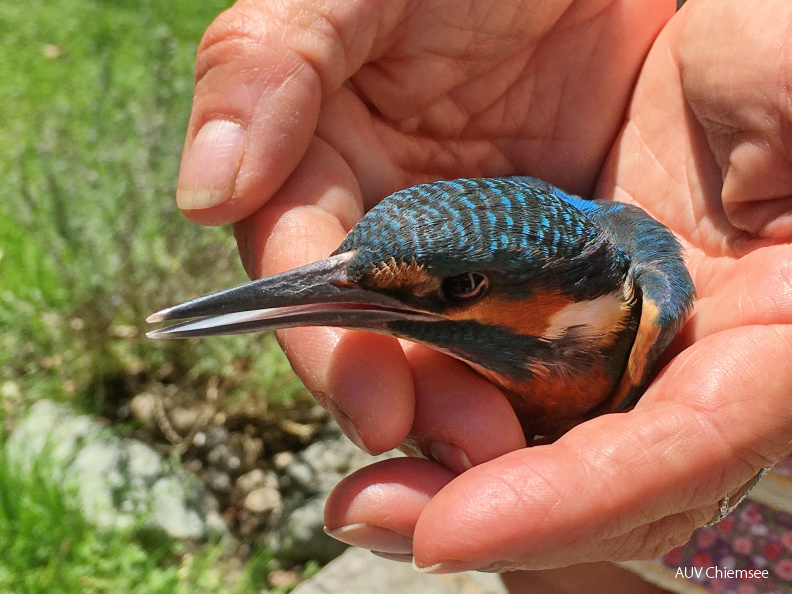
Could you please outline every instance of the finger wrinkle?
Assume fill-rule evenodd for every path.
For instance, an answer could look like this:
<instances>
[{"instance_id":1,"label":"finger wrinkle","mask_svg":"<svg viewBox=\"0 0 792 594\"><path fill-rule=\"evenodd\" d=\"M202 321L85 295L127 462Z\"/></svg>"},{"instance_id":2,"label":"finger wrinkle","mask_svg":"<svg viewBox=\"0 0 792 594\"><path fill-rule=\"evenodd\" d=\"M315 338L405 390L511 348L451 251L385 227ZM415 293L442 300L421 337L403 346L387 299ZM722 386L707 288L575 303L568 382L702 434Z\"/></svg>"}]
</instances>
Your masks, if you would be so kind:
<instances>
[{"instance_id":1,"label":"finger wrinkle","mask_svg":"<svg viewBox=\"0 0 792 594\"><path fill-rule=\"evenodd\" d=\"M586 491L597 495L590 503L600 509L612 510L612 516L602 518L603 528L611 535L621 534L645 522L657 519L677 506L690 506L689 496L673 486L689 469L729 459L731 452L726 438L712 427L695 412L678 403L660 403L640 411L641 418L630 419L632 431L625 431L602 447L602 440L595 442L587 441L586 448L588 461L591 465L591 475L599 478L599 485L595 484ZM663 504L648 511L644 506L646 501L656 500L660 493L665 493ZM634 477L635 482L630 489L623 489L626 476ZM615 428L609 427L611 436Z\"/></svg>"},{"instance_id":2,"label":"finger wrinkle","mask_svg":"<svg viewBox=\"0 0 792 594\"><path fill-rule=\"evenodd\" d=\"M778 459L788 451L788 431L783 429L791 421L788 407L779 415L779 409L787 400L792 384L792 376L787 365L777 366L772 361L788 361L792 346L792 324L746 327L735 330L735 339L726 343L718 336L699 342L701 352L708 355L700 358L702 369L697 373L694 367L686 376L704 375L705 379L700 388L691 387L691 397L677 403L689 409L707 437L708 448L714 445L715 435L729 453L716 456L724 463L730 459L745 459L753 462L755 472L761 464ZM764 386L762 397L748 400L748 395L755 391L755 386ZM711 351L714 341L724 345L718 352Z\"/></svg>"},{"instance_id":3,"label":"finger wrinkle","mask_svg":"<svg viewBox=\"0 0 792 594\"><path fill-rule=\"evenodd\" d=\"M235 8L231 8L218 16L206 31L200 43L197 51L196 72L196 82L200 81L208 72L217 66L225 64L233 57L243 55L255 55L266 33L272 31L271 23L262 18L261 12L242 10Z\"/></svg>"},{"instance_id":4,"label":"finger wrinkle","mask_svg":"<svg viewBox=\"0 0 792 594\"><path fill-rule=\"evenodd\" d=\"M566 447L560 441L550 446L537 446L542 448L551 447L553 452L552 458L543 457L540 464L530 462L532 457L516 455L514 459L518 464L512 472L500 472L491 478L509 487L514 492L517 502L514 506L514 518L530 518L532 531L537 533L543 529L550 530L561 523L577 525L579 529L571 531L568 539L555 541L563 535L553 533L554 542L562 542L563 546L567 546L602 530L614 520L610 513L598 513L594 518L589 514L591 507L595 507L599 512L604 509L617 516L616 509L612 502L617 501L610 483L610 473L603 474L600 468L581 456L579 449ZM586 485L586 494L596 494L596 501L588 497L585 505L571 507L569 499L569 483L565 480L559 480L559 477L573 477L576 483ZM519 484L515 483L516 478L522 479ZM614 484L619 485L618 479Z\"/></svg>"},{"instance_id":5,"label":"finger wrinkle","mask_svg":"<svg viewBox=\"0 0 792 594\"><path fill-rule=\"evenodd\" d=\"M712 519L717 503L713 502L697 508L668 516L657 521L647 527L642 547L640 547L635 558L652 559L662 556L671 550L687 543L695 531Z\"/></svg>"},{"instance_id":6,"label":"finger wrinkle","mask_svg":"<svg viewBox=\"0 0 792 594\"><path fill-rule=\"evenodd\" d=\"M196 63L196 85L206 78L212 72L235 63L235 75L240 77L247 86L264 84L273 92L280 88L287 87L296 75L305 70L312 71L318 81L321 77L304 58L296 52L288 50L284 51L286 35L283 27L277 26L277 21L264 19L258 12L254 15L245 13L232 15L228 24L222 16L211 25L199 48ZM213 34L215 27L220 31Z\"/></svg>"},{"instance_id":7,"label":"finger wrinkle","mask_svg":"<svg viewBox=\"0 0 792 594\"><path fill-rule=\"evenodd\" d=\"M323 92L326 96L338 90L351 75L373 56L374 46L390 33L402 17L404 2L366 2L343 0L337 0L330 4L317 6L310 4L295 14L289 14L286 41L292 51L297 53L314 66L321 80Z\"/></svg>"},{"instance_id":8,"label":"finger wrinkle","mask_svg":"<svg viewBox=\"0 0 792 594\"><path fill-rule=\"evenodd\" d=\"M671 550L688 542L692 534L705 520L698 524L693 524L691 513L686 511L681 513L665 517L650 524L639 527L624 537L616 537L611 546L611 553L607 558L616 561L642 560L655 559L665 554Z\"/></svg>"},{"instance_id":9,"label":"finger wrinkle","mask_svg":"<svg viewBox=\"0 0 792 594\"><path fill-rule=\"evenodd\" d=\"M295 23L291 23L291 34L286 36L290 50L300 56L302 60L312 65L320 78L323 95L327 96L339 88L347 77L348 59L341 32L334 24L329 15L315 13L310 20L310 24L302 25Z\"/></svg>"}]
</instances>

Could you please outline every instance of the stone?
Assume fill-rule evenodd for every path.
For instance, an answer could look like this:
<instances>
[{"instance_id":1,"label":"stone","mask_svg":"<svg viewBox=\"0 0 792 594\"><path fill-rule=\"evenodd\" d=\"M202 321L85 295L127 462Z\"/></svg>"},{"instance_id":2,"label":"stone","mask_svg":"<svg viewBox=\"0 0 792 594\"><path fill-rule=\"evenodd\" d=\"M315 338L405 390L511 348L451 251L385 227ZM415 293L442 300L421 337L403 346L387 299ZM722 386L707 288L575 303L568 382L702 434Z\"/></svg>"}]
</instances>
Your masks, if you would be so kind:
<instances>
[{"instance_id":1,"label":"stone","mask_svg":"<svg viewBox=\"0 0 792 594\"><path fill-rule=\"evenodd\" d=\"M142 523L149 528L162 531L175 538L204 538L215 532L226 533L227 529L217 521L216 504L197 480L174 467L159 454L148 446L134 439L123 439L104 431L102 425L86 416L76 414L70 407L41 400L34 405L9 437L6 449L9 463L17 463L24 469L45 461L51 469L52 480L63 482L68 487L73 487L86 519L100 527L121 529Z\"/></svg>"},{"instance_id":2,"label":"stone","mask_svg":"<svg viewBox=\"0 0 792 594\"><path fill-rule=\"evenodd\" d=\"M279 543L279 547L287 558L296 561L314 560L322 564L327 563L339 556L348 546L327 535L324 531L324 507L325 497L316 497L311 499L298 508L291 511L284 527L284 532Z\"/></svg>"},{"instance_id":3,"label":"stone","mask_svg":"<svg viewBox=\"0 0 792 594\"><path fill-rule=\"evenodd\" d=\"M184 481L174 476L161 477L150 488L151 497L150 506L152 516L151 521L173 537L182 539L189 538L197 538L203 536L207 531L205 519L200 516L196 510L199 506L198 501L189 501L195 494L186 491Z\"/></svg>"},{"instance_id":4,"label":"stone","mask_svg":"<svg viewBox=\"0 0 792 594\"><path fill-rule=\"evenodd\" d=\"M207 462L212 466L218 469L235 476L241 472L242 464L240 457L234 452L228 444L222 443L214 447L207 456Z\"/></svg>"},{"instance_id":5,"label":"stone","mask_svg":"<svg viewBox=\"0 0 792 594\"><path fill-rule=\"evenodd\" d=\"M304 490L315 492L316 479L316 475L313 468L307 464L301 461L296 461L285 469L285 474L293 481L291 482Z\"/></svg>"},{"instance_id":6,"label":"stone","mask_svg":"<svg viewBox=\"0 0 792 594\"><path fill-rule=\"evenodd\" d=\"M294 453L290 451L283 451L273 455L272 462L275 468L279 470L285 470L289 465L293 464L296 459L296 457Z\"/></svg>"},{"instance_id":7,"label":"stone","mask_svg":"<svg viewBox=\"0 0 792 594\"><path fill-rule=\"evenodd\" d=\"M153 422L156 416L157 398L155 395L148 393L141 393L132 398L129 404L129 409L135 418L142 423L149 424Z\"/></svg>"},{"instance_id":8,"label":"stone","mask_svg":"<svg viewBox=\"0 0 792 594\"><path fill-rule=\"evenodd\" d=\"M290 560L299 561L314 559L322 563L328 562L343 552L347 546L324 534L324 504L330 492L343 477L356 470L374 462L401 454L389 452L375 458L362 451L349 441L335 425L331 423L320 438L295 456L283 455L272 462L275 467L282 468L281 485L284 501L284 510L276 531L268 537L267 544L282 551Z\"/></svg>"},{"instance_id":9,"label":"stone","mask_svg":"<svg viewBox=\"0 0 792 594\"><path fill-rule=\"evenodd\" d=\"M204 477L207 487L217 494L228 495L231 491L233 486L233 482L228 474L220 470L210 468L205 471Z\"/></svg>"},{"instance_id":10,"label":"stone","mask_svg":"<svg viewBox=\"0 0 792 594\"><path fill-rule=\"evenodd\" d=\"M361 549L351 548L312 577L293 590L293 594L335 594L339 592L346 594L369 594L373 592L380 594L403 594L409 592L425 594L507 594L507 590L498 576L494 574L471 572L443 575L434 575L422 574L413 569L410 564L391 561L373 555L368 551Z\"/></svg>"},{"instance_id":11,"label":"stone","mask_svg":"<svg viewBox=\"0 0 792 594\"><path fill-rule=\"evenodd\" d=\"M169 415L172 426L179 434L184 435L188 434L193 429L200 418L200 412L195 409L189 409L180 407L176 407L170 411Z\"/></svg>"},{"instance_id":12,"label":"stone","mask_svg":"<svg viewBox=\"0 0 792 594\"><path fill-rule=\"evenodd\" d=\"M259 514L272 513L279 513L282 509L283 505L279 491L275 488L264 486L255 489L248 493L244 500L243 504L244 508L251 512Z\"/></svg>"},{"instance_id":13,"label":"stone","mask_svg":"<svg viewBox=\"0 0 792 594\"><path fill-rule=\"evenodd\" d=\"M52 464L53 480L62 480L67 468L72 462L81 448L97 439L103 427L86 416L78 416L71 413L67 406L57 405L45 399L34 404L23 419L19 422L7 442L6 447L9 461L14 461L22 465L23 469L30 469L32 464L46 456Z\"/></svg>"},{"instance_id":14,"label":"stone","mask_svg":"<svg viewBox=\"0 0 792 594\"><path fill-rule=\"evenodd\" d=\"M202 450L206 447L207 441L207 434L202 431L198 431L194 436L192 442L196 449Z\"/></svg>"},{"instance_id":15,"label":"stone","mask_svg":"<svg viewBox=\"0 0 792 594\"><path fill-rule=\"evenodd\" d=\"M265 483L267 476L264 470L256 468L249 472L238 477L236 481L236 485L243 493L248 493L261 486Z\"/></svg>"},{"instance_id":16,"label":"stone","mask_svg":"<svg viewBox=\"0 0 792 594\"><path fill-rule=\"evenodd\" d=\"M225 427L219 426L214 426L206 429L204 433L205 437L204 446L208 449L213 449L221 444L225 444L229 438L229 432Z\"/></svg>"}]
</instances>

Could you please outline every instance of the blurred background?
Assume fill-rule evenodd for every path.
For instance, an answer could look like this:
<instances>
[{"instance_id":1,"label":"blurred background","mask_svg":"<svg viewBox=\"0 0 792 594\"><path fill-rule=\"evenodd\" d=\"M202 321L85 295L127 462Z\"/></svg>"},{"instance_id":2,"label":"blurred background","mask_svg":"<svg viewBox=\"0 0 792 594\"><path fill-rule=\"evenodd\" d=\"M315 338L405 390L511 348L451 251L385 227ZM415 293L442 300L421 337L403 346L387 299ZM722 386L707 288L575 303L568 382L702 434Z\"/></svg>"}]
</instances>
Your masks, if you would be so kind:
<instances>
[{"instance_id":1,"label":"blurred background","mask_svg":"<svg viewBox=\"0 0 792 594\"><path fill-rule=\"evenodd\" d=\"M296 380L272 335L255 335L179 341L146 340L145 316L164 307L246 281L230 230L193 225L174 207L175 184L192 95L195 52L204 30L230 0L32 0L25 3L0 1L0 592L288 592L344 549L322 532L323 501L338 479L371 459L348 443ZM790 591L792 580L792 505L786 495L792 484L792 462L787 461L762 483L738 513L711 528L638 573L674 572L681 565L707 567L722 557L729 567L774 567L773 591ZM372 568L375 558L365 553L357 574L372 573L377 589L383 580ZM713 591L730 591L726 585L712 582ZM339 578L348 587L349 570Z\"/></svg>"},{"instance_id":2,"label":"blurred background","mask_svg":"<svg viewBox=\"0 0 792 594\"><path fill-rule=\"evenodd\" d=\"M202 228L186 220L173 204L178 165L191 102L195 51L204 30L229 1L151 0L53 0L22 3L0 0L0 339L0 591L54 592L91 591L286 591L314 568L324 552L296 551L282 524L290 506L303 507L318 479L313 468L300 468L300 453L332 429L295 378L272 336L249 335L200 341L153 341L145 338L145 316L163 307L246 281L229 228ZM177 499L187 508L173 508L178 502L150 496L152 490Z\"/></svg>"}]
</instances>

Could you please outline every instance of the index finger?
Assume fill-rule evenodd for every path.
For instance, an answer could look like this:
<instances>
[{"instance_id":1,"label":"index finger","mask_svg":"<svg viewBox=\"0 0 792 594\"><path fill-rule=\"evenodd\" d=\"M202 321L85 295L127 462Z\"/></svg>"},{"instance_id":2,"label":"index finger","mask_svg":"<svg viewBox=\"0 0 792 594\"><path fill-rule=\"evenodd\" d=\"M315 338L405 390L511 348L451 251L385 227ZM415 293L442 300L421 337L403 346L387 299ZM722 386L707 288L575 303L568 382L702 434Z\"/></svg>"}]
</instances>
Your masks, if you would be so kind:
<instances>
[{"instance_id":1,"label":"index finger","mask_svg":"<svg viewBox=\"0 0 792 594\"><path fill-rule=\"evenodd\" d=\"M332 413L350 439L363 449L372 453L390 450L402 442L412 426L414 409L414 390L411 372L398 340L389 336L325 327L306 327L280 331L278 337L294 369L314 396ZM335 151L319 139L314 139L297 169L272 200L254 214L235 226L235 233L248 273L254 278L279 272L324 258L337 248L350 228L362 214L362 204L357 184L352 173Z\"/></svg>"}]
</instances>

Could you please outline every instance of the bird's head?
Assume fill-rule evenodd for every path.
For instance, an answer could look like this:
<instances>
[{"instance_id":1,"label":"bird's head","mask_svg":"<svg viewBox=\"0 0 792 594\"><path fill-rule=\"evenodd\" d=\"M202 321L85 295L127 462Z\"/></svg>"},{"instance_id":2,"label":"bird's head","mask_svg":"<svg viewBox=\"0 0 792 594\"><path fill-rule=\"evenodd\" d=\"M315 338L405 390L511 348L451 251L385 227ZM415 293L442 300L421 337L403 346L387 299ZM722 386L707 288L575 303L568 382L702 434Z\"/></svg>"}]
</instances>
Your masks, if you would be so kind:
<instances>
[{"instance_id":1,"label":"bird's head","mask_svg":"<svg viewBox=\"0 0 792 594\"><path fill-rule=\"evenodd\" d=\"M200 318L149 333L157 339L271 330L300 326L327 325L385 333L419 342L464 360L512 394L543 390L554 392L575 391L575 377L588 386L586 396L580 388L579 408L590 409L607 395L622 375L636 329L636 314L628 255L567 196L545 183L527 177L442 182L420 185L393 194L376 206L352 229L336 252L325 260L201 298L154 314L149 321ZM529 407L528 415L540 414Z\"/></svg>"}]
</instances>

